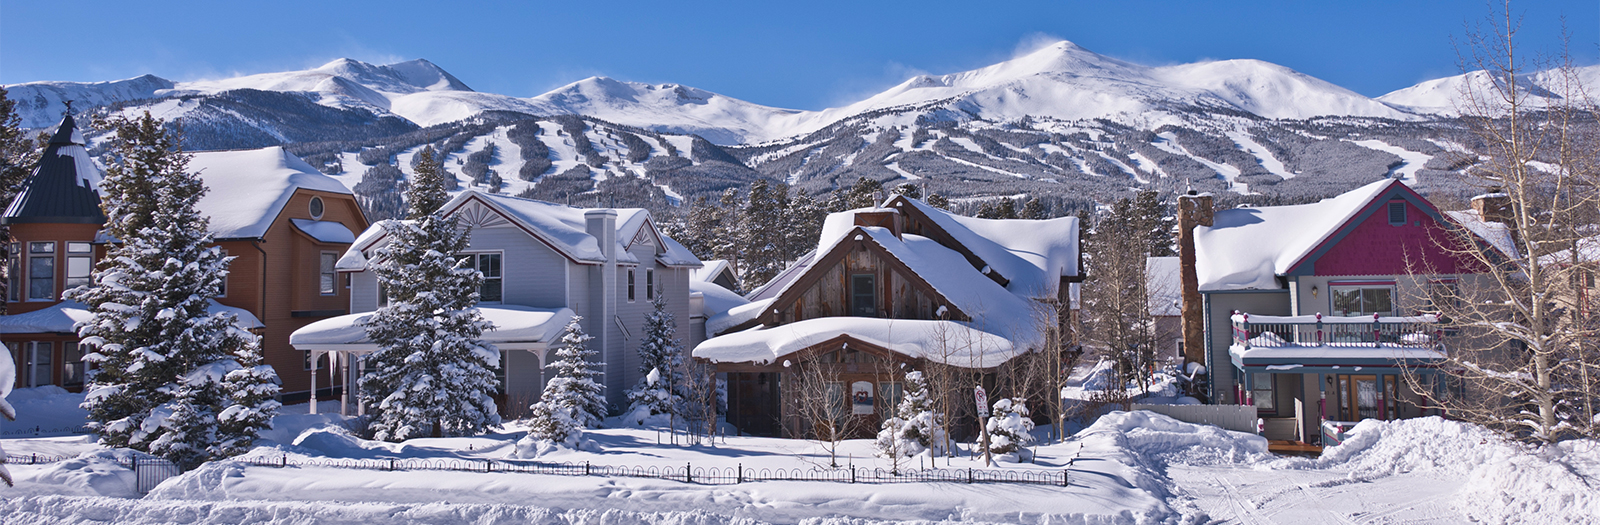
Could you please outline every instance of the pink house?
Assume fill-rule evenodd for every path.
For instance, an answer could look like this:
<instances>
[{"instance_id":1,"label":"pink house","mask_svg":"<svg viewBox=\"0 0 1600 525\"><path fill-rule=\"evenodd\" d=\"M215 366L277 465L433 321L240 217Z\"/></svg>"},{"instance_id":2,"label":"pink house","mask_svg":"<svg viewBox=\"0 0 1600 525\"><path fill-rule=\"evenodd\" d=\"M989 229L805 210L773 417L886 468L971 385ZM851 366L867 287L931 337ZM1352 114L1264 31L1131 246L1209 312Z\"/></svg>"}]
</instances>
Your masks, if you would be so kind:
<instances>
[{"instance_id":1,"label":"pink house","mask_svg":"<svg viewBox=\"0 0 1600 525\"><path fill-rule=\"evenodd\" d=\"M1448 339L1433 314L1436 293L1480 272L1476 264L1448 249L1460 240L1452 231L1463 226L1497 247L1505 236L1504 226L1493 222L1494 199L1477 199L1474 211L1443 213L1398 179L1383 179L1321 202L1301 205L1213 210L1210 195L1180 196L1181 276L1186 304L1184 320L1188 341L1187 359L1207 366L1210 402L1221 404L1254 404L1270 439L1312 442L1320 440L1322 423L1414 417L1436 413L1429 401L1432 392L1418 394L1402 383L1402 369L1420 370L1429 381L1437 377L1429 373L1448 354Z\"/></svg>"}]
</instances>

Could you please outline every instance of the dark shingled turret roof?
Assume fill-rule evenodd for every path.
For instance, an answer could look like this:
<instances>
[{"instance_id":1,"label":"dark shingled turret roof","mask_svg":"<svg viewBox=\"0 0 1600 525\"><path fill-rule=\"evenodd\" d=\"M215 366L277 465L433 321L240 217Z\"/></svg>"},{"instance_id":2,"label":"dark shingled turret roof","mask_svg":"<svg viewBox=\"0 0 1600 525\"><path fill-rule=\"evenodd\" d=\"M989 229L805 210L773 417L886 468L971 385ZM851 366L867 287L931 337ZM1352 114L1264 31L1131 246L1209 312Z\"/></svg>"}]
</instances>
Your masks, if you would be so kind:
<instances>
[{"instance_id":1,"label":"dark shingled turret roof","mask_svg":"<svg viewBox=\"0 0 1600 525\"><path fill-rule=\"evenodd\" d=\"M16 197L0 216L0 224L53 223L103 224L106 219L100 207L100 200L96 187L103 175L92 163L84 146L85 142L71 115L67 115L51 139L36 168L24 182Z\"/></svg>"}]
</instances>

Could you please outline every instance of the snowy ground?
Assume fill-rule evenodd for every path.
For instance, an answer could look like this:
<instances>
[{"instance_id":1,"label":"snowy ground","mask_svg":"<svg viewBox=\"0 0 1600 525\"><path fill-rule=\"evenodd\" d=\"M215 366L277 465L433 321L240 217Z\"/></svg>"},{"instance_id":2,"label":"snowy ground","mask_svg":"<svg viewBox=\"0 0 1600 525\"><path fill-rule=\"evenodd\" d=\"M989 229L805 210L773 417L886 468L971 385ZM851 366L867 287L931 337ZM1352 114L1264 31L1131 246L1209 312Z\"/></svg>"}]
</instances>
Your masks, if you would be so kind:
<instances>
[{"instance_id":1,"label":"snowy ground","mask_svg":"<svg viewBox=\"0 0 1600 525\"><path fill-rule=\"evenodd\" d=\"M130 473L111 460L125 451L105 451L83 435L0 439L8 453L77 456L75 460L47 465L10 465L19 485L0 489L0 523L569 523L648 524L945 522L1066 523L1456 523L1466 521L1553 523L1582 523L1600 514L1600 445L1585 440L1537 451L1502 442L1479 428L1433 418L1357 426L1347 443L1317 459L1272 457L1259 437L1179 422L1147 412L1112 412L1063 443L1039 446L1037 463L1008 463L992 468L1060 471L1073 457L1071 486L936 483L856 484L817 482L766 482L731 485L699 485L666 480L420 470L382 471L308 467L274 468L219 461L168 481L141 499L132 492ZM732 436L711 446L657 445L671 437L649 429L612 428L588 433L602 448L597 452L570 452L550 460L615 465L827 469L828 454L817 442ZM360 440L343 431L336 415L308 415L304 405L290 407L255 455L301 461L347 458L506 458L523 432L515 424L496 434L471 438L418 439L399 445ZM72 417L55 414L75 396L18 392L19 425ZM887 467L885 460L871 457L868 440L844 442L839 462L860 467ZM938 460L938 468L984 468L981 461L965 456Z\"/></svg>"}]
</instances>

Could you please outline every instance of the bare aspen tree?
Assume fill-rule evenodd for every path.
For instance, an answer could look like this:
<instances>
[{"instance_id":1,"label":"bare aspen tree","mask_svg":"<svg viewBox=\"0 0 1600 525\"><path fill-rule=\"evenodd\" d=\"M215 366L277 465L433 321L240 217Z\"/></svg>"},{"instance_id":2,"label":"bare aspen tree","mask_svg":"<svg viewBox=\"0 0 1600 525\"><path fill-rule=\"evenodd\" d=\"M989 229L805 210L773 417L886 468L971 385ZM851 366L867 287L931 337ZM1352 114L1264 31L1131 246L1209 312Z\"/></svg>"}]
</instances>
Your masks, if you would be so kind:
<instances>
[{"instance_id":1,"label":"bare aspen tree","mask_svg":"<svg viewBox=\"0 0 1600 525\"><path fill-rule=\"evenodd\" d=\"M1478 162L1463 179L1487 192L1474 202L1475 214L1452 214L1465 227L1441 247L1479 267L1483 273L1462 278L1457 285L1427 284L1425 301L1437 309L1455 336L1447 341L1448 360L1439 368L1448 376L1447 394L1435 401L1453 417L1475 421L1519 439L1546 443L1595 432L1596 325L1593 308L1584 309L1593 264L1584 262L1584 247L1593 242L1600 195L1595 183L1595 113L1565 52L1555 62L1524 58L1517 44L1518 21L1506 3L1481 26L1467 34L1461 57L1463 68L1482 76L1464 86L1458 108L1481 143ZM1408 369L1410 387L1429 394L1437 387L1424 375ZM1412 265L1417 276L1434 273L1424 264ZM1546 87L1530 88L1535 77Z\"/></svg>"},{"instance_id":2,"label":"bare aspen tree","mask_svg":"<svg viewBox=\"0 0 1600 525\"><path fill-rule=\"evenodd\" d=\"M814 359L809 362L795 363L786 379L791 379L793 387L785 397L791 406L791 412L799 417L801 427L797 429L800 437L816 441L829 452L829 466L838 468L837 453L842 442L863 429L861 419L851 414L848 386L843 382L835 365Z\"/></svg>"}]
</instances>

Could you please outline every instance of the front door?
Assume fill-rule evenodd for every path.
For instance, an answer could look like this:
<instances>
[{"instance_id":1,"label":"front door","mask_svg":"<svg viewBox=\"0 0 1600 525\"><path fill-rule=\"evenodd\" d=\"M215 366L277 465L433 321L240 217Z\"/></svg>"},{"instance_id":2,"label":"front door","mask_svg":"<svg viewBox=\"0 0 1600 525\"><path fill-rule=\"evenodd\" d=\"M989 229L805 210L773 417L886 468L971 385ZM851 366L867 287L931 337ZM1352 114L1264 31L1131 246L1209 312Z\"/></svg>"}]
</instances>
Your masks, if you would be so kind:
<instances>
[{"instance_id":1,"label":"front door","mask_svg":"<svg viewBox=\"0 0 1600 525\"><path fill-rule=\"evenodd\" d=\"M1377 375L1340 375L1338 381L1340 389L1339 397L1340 405L1339 417L1346 421L1356 421L1379 418L1379 393Z\"/></svg>"}]
</instances>

